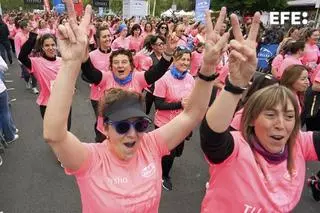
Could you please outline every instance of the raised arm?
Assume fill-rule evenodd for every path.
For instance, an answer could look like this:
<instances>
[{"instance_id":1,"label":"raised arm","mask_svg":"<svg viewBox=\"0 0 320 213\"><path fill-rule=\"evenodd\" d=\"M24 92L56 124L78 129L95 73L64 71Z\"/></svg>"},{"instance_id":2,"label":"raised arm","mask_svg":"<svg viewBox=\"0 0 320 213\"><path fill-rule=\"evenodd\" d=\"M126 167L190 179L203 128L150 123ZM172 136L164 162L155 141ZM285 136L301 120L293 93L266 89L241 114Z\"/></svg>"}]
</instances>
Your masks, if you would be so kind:
<instances>
[{"instance_id":1,"label":"raised arm","mask_svg":"<svg viewBox=\"0 0 320 213\"><path fill-rule=\"evenodd\" d=\"M29 55L34 47L36 43L37 37L38 35L35 33L31 32L30 31L28 40L26 41L22 47L18 57L19 61L25 66L30 69L31 69L31 61L29 57Z\"/></svg>"},{"instance_id":2,"label":"raised arm","mask_svg":"<svg viewBox=\"0 0 320 213\"><path fill-rule=\"evenodd\" d=\"M81 67L82 73L82 79L87 82L89 83L98 84L101 82L103 76L101 71L95 68L91 61L90 57L88 56L87 60L83 63L82 63Z\"/></svg>"},{"instance_id":3,"label":"raised arm","mask_svg":"<svg viewBox=\"0 0 320 213\"><path fill-rule=\"evenodd\" d=\"M198 78L195 83L195 86L189 98L187 104L184 104L184 111L175 118L165 125L160 128L159 129L162 137L166 142L170 150L177 146L200 122L203 118L207 109L209 102L213 85L213 81L206 81L202 79ZM209 11L206 14L206 23L207 31L206 43L203 60L203 64L199 73L205 76L216 76L215 69L216 66L219 62L223 53L226 48L227 43L229 35L229 32L225 33L221 38L213 31L219 32L220 30L221 24L217 24L213 30L213 28ZM226 14L226 8L222 8L218 19L222 22Z\"/></svg>"},{"instance_id":4,"label":"raised arm","mask_svg":"<svg viewBox=\"0 0 320 213\"><path fill-rule=\"evenodd\" d=\"M79 26L77 25L75 12L73 6L72 0L65 0L69 17L69 22L64 25L60 25L59 28L60 37L58 40L58 46L61 53L62 60L62 64L57 76L55 83L48 102L44 120L43 132L44 138L66 169L67 168L73 170L79 169L83 163L88 157L88 152L84 145L80 142L78 138L71 133L67 131L67 122L69 111L71 106L74 89L77 77L80 71L81 63L85 57L86 49L88 45L88 39L86 34L86 30L89 24L91 15L91 6L87 5L84 17Z\"/></svg>"},{"instance_id":5,"label":"raised arm","mask_svg":"<svg viewBox=\"0 0 320 213\"><path fill-rule=\"evenodd\" d=\"M167 39L166 45L166 49L163 54L160 60L155 66L151 66L147 72L145 72L145 79L146 81L149 85L154 83L162 77L166 72L170 66L172 62L172 57L177 46L179 39L177 36L173 35L169 35Z\"/></svg>"},{"instance_id":6,"label":"raised arm","mask_svg":"<svg viewBox=\"0 0 320 213\"><path fill-rule=\"evenodd\" d=\"M240 30L239 23L235 14L231 15L231 20L233 32L235 39L230 42L231 51L229 61L229 70L230 74L226 82L226 85L209 109L203 122L200 129L201 142L201 146L208 160L213 163L221 163L232 154L234 147L234 141L229 131L229 127L234 115L235 110L242 95L243 88L247 86L255 71L257 64L255 42L259 28L260 14L256 13L253 19L253 22L247 39L245 41Z\"/></svg>"}]
</instances>

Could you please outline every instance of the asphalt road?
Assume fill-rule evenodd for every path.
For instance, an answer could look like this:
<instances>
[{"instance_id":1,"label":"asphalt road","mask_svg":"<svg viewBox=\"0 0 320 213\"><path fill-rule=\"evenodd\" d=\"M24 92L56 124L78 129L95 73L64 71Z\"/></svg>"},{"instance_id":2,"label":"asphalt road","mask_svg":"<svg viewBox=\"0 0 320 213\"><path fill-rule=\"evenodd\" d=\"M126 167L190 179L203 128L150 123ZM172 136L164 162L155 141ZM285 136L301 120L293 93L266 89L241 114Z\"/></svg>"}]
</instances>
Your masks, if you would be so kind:
<instances>
[{"instance_id":1,"label":"asphalt road","mask_svg":"<svg viewBox=\"0 0 320 213\"><path fill-rule=\"evenodd\" d=\"M62 168L56 162L54 156L42 137L42 121L38 105L36 105L36 96L26 89L24 82L20 77L20 68L16 60L13 65L10 65L9 74L5 77L14 81L6 85L16 89L9 91L10 97L18 99L11 104L15 122L19 130L20 138L6 150L4 157L4 163L0 168L0 213L74 213L81 212L81 206L79 192L73 177L65 175ZM203 197L205 188L205 184L208 178L208 166L204 160L199 144L199 135L197 129L191 139L188 143L187 141L183 156L175 160L174 166L171 174L173 183L174 190L170 192L163 191L159 213L195 213L199 212L201 201ZM93 141L94 137L93 128L94 120L94 116L89 99L89 86L80 79L78 80L76 94L73 102L72 127L71 131L83 141ZM305 212L316 213L320 213L320 204L313 201L307 188L305 187L301 200L294 212L299 213ZM308 176L312 173L320 169L320 163L309 163L307 172ZM213 212L219 212L219 210L213 210Z\"/></svg>"}]
</instances>

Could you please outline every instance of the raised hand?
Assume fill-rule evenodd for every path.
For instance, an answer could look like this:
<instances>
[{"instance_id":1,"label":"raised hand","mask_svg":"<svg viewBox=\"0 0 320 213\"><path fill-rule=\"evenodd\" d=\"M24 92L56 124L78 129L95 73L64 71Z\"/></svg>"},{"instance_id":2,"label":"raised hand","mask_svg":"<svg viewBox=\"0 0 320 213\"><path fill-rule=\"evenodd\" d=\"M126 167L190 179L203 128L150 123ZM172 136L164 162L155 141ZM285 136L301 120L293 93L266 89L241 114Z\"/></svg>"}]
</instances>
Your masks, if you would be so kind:
<instances>
[{"instance_id":1,"label":"raised hand","mask_svg":"<svg viewBox=\"0 0 320 213\"><path fill-rule=\"evenodd\" d=\"M220 62L223 52L226 50L227 46L228 39L230 34L227 32L221 37L219 34L221 27L226 16L226 8L222 7L216 24L214 28L211 20L211 16L209 11L206 12L206 32L205 47L203 59L204 65L211 66L215 66Z\"/></svg>"},{"instance_id":2,"label":"raised hand","mask_svg":"<svg viewBox=\"0 0 320 213\"><path fill-rule=\"evenodd\" d=\"M168 35L166 39L166 48L165 52L171 54L173 54L177 47L178 41L179 43L179 38L177 37L175 33L172 33Z\"/></svg>"},{"instance_id":3,"label":"raised hand","mask_svg":"<svg viewBox=\"0 0 320 213\"><path fill-rule=\"evenodd\" d=\"M90 5L87 5L84 16L79 25L78 25L75 12L74 7L72 0L64 0L67 8L67 12L69 17L68 22L64 25L59 25L58 29L59 31L58 42L58 46L60 53L61 51L61 56L64 61L77 61L81 62L85 60L86 55L88 47L88 41L87 30L90 23L92 10Z\"/></svg>"},{"instance_id":4,"label":"raised hand","mask_svg":"<svg viewBox=\"0 0 320 213\"><path fill-rule=\"evenodd\" d=\"M233 32L235 39L230 41L230 45L231 51L229 57L229 63L230 81L234 86L245 87L247 86L253 75L256 70L257 63L256 52L256 39L259 31L260 17L260 13L256 12L253 18L253 21L247 39L244 39L240 29L239 22L236 15L234 14L231 15L231 21Z\"/></svg>"}]
</instances>

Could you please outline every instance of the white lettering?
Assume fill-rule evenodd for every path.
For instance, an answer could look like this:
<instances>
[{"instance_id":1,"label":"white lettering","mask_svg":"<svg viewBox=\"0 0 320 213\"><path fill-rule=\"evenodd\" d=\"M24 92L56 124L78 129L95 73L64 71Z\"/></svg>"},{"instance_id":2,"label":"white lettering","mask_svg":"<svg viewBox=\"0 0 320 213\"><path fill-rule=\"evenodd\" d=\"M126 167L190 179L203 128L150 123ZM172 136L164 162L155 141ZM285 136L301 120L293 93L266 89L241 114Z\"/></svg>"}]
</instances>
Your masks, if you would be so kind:
<instances>
[{"instance_id":1,"label":"white lettering","mask_svg":"<svg viewBox=\"0 0 320 213\"><path fill-rule=\"evenodd\" d=\"M248 212L252 207L246 204L245 205L245 209L244 213L250 213Z\"/></svg>"},{"instance_id":2,"label":"white lettering","mask_svg":"<svg viewBox=\"0 0 320 213\"><path fill-rule=\"evenodd\" d=\"M261 213L262 211L262 209L261 208L257 209L257 207L254 207L246 204L244 205L245 207L244 213Z\"/></svg>"},{"instance_id":3,"label":"white lettering","mask_svg":"<svg viewBox=\"0 0 320 213\"><path fill-rule=\"evenodd\" d=\"M128 183L128 181L127 177L113 177L115 178L110 178L106 179L108 180L108 183L113 184L115 185Z\"/></svg>"},{"instance_id":4,"label":"white lettering","mask_svg":"<svg viewBox=\"0 0 320 213\"><path fill-rule=\"evenodd\" d=\"M280 14L281 20L280 21L281 25L285 25L284 24L286 20L290 20L290 12L283 12Z\"/></svg>"},{"instance_id":5,"label":"white lettering","mask_svg":"<svg viewBox=\"0 0 320 213\"><path fill-rule=\"evenodd\" d=\"M292 12L291 15L291 24L293 25L297 25L301 24L301 13L299 12Z\"/></svg>"},{"instance_id":6,"label":"white lettering","mask_svg":"<svg viewBox=\"0 0 320 213\"><path fill-rule=\"evenodd\" d=\"M270 24L273 25L279 25L279 12L270 12Z\"/></svg>"}]
</instances>

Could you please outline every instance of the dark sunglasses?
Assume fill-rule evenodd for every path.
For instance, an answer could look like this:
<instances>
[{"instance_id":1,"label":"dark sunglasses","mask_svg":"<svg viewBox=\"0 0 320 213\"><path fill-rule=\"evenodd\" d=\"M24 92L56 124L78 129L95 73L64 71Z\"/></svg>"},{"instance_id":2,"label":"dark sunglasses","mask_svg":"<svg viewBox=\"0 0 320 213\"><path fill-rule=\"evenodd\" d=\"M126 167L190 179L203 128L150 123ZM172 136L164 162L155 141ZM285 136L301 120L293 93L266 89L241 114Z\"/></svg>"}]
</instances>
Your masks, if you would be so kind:
<instances>
[{"instance_id":1,"label":"dark sunglasses","mask_svg":"<svg viewBox=\"0 0 320 213\"><path fill-rule=\"evenodd\" d=\"M181 45L176 48L176 52L183 53L191 53L192 51L187 47Z\"/></svg>"},{"instance_id":2,"label":"dark sunglasses","mask_svg":"<svg viewBox=\"0 0 320 213\"><path fill-rule=\"evenodd\" d=\"M160 29L164 29L167 30L167 27L160 27Z\"/></svg>"},{"instance_id":3,"label":"dark sunglasses","mask_svg":"<svg viewBox=\"0 0 320 213\"><path fill-rule=\"evenodd\" d=\"M151 123L149 119L143 118L144 119L140 119L133 121L126 120L114 122L112 121L107 121L107 123L112 125L115 129L118 134L126 134L130 129L132 126L135 130L135 131L139 133L146 132L150 124Z\"/></svg>"}]
</instances>

